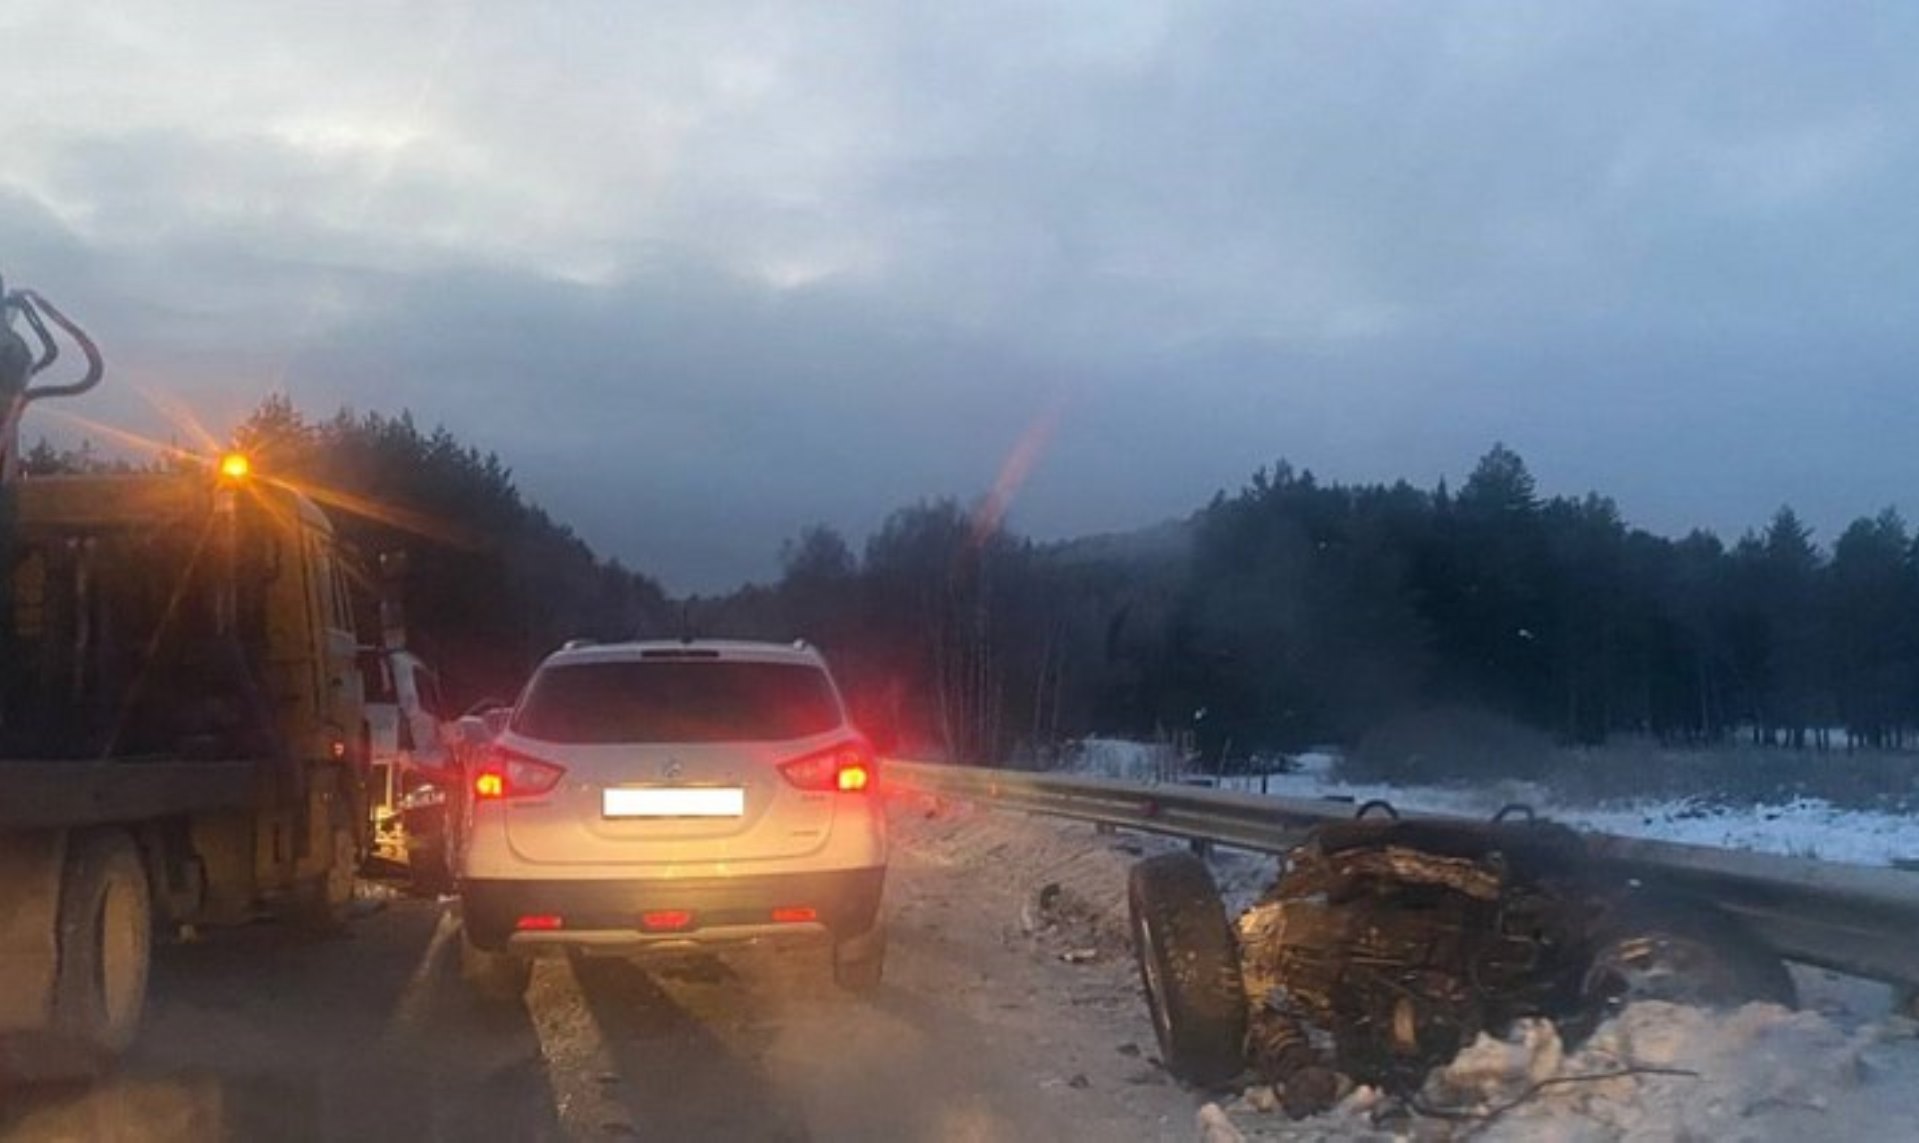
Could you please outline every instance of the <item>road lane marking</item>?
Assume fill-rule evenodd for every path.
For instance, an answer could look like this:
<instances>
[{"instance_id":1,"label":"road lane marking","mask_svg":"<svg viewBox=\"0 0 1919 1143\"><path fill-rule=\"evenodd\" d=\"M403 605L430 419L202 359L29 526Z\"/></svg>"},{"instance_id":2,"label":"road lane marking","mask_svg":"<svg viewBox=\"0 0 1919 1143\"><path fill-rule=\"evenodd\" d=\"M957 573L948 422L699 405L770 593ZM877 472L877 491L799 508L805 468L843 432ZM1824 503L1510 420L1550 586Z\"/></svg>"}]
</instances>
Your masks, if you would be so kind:
<instances>
[{"instance_id":1,"label":"road lane marking","mask_svg":"<svg viewBox=\"0 0 1919 1143\"><path fill-rule=\"evenodd\" d=\"M438 986L437 970L451 942L459 934L459 923L450 909L442 909L438 922L424 951L401 994L382 1034L382 1044L390 1046L408 1039L423 1029L430 1015L433 996Z\"/></svg>"},{"instance_id":2,"label":"road lane marking","mask_svg":"<svg viewBox=\"0 0 1919 1143\"><path fill-rule=\"evenodd\" d=\"M619 1073L601 1026L589 1006L570 958L542 958L534 962L534 977L527 994L527 1010L538 1037L554 1111L569 1138L602 1138L612 1135L639 1135L638 1119L612 1089L618 1085Z\"/></svg>"}]
</instances>

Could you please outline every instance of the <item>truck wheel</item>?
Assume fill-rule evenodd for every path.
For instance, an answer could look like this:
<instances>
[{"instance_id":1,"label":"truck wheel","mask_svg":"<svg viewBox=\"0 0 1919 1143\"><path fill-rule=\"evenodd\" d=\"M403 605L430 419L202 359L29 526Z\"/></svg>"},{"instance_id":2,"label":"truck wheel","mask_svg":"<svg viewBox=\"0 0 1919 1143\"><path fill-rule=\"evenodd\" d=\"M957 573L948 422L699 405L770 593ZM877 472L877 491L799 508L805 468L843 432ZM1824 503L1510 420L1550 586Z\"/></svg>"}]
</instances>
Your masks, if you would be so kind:
<instances>
[{"instance_id":1,"label":"truck wheel","mask_svg":"<svg viewBox=\"0 0 1919 1143\"><path fill-rule=\"evenodd\" d=\"M92 1070L129 1047L137 1031L147 990L152 934L152 915L148 881L136 847L128 835L116 831L76 834L70 845L63 869L59 910L58 955L51 1028L62 1064L72 1063L74 1070Z\"/></svg>"},{"instance_id":2,"label":"truck wheel","mask_svg":"<svg viewBox=\"0 0 1919 1143\"><path fill-rule=\"evenodd\" d=\"M1247 1007L1236 942L1215 884L1204 862L1190 854L1165 854L1134 864L1129 879L1129 909L1132 935L1151 1018L1166 1069L1177 1078L1198 1086L1215 1086L1231 1081L1243 1071Z\"/></svg>"},{"instance_id":3,"label":"truck wheel","mask_svg":"<svg viewBox=\"0 0 1919 1143\"><path fill-rule=\"evenodd\" d=\"M868 933L840 942L835 946L833 967L835 983L842 989L855 994L869 994L877 990L882 982L887 946L887 934L884 923L880 922Z\"/></svg>"},{"instance_id":4,"label":"truck wheel","mask_svg":"<svg viewBox=\"0 0 1919 1143\"><path fill-rule=\"evenodd\" d=\"M359 836L343 799L335 799L329 830L330 860L325 873L300 885L295 893L290 918L300 927L316 934L331 934L344 928L351 914L359 862Z\"/></svg>"},{"instance_id":5,"label":"truck wheel","mask_svg":"<svg viewBox=\"0 0 1919 1143\"><path fill-rule=\"evenodd\" d=\"M507 949L486 949L476 945L462 925L460 969L462 977L477 996L490 1004L506 1004L520 1000L530 983L531 968L530 958Z\"/></svg>"},{"instance_id":6,"label":"truck wheel","mask_svg":"<svg viewBox=\"0 0 1919 1143\"><path fill-rule=\"evenodd\" d=\"M1797 1006L1796 988L1782 961L1735 918L1703 902L1656 897L1630 897L1597 926L1591 942L1592 954L1582 982L1583 1000L1594 1023L1637 1000L1658 1000L1711 1007L1731 1007L1755 1001Z\"/></svg>"}]
</instances>

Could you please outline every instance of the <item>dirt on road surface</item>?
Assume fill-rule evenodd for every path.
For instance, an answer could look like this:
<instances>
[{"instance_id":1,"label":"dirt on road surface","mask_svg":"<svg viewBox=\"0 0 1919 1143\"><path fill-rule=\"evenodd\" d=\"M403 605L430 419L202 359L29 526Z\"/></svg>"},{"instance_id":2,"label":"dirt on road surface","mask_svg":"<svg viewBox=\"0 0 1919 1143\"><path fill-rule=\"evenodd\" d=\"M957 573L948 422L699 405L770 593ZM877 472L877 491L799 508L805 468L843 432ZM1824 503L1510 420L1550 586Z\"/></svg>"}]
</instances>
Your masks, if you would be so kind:
<instances>
[{"instance_id":1,"label":"dirt on road surface","mask_svg":"<svg viewBox=\"0 0 1919 1143\"><path fill-rule=\"evenodd\" d=\"M967 814L928 815L923 803L895 805L895 853L885 901L893 932L886 985L872 998L847 997L832 986L825 957L747 952L638 967L624 960L541 960L524 1004L490 1009L468 994L457 974L457 908L451 903L395 899L336 939L313 943L268 923L160 950L142 1039L111 1080L67 1090L0 1089L0 1140L308 1140L643 1139L984 1141L1193 1139L1197 1098L1170 1082L1158 1066L1132 962L1106 903L1084 902L1061 884L1107 884L1123 895L1127 842L1034 823L1039 842L1006 848L1006 827L972 831Z\"/></svg>"}]
</instances>

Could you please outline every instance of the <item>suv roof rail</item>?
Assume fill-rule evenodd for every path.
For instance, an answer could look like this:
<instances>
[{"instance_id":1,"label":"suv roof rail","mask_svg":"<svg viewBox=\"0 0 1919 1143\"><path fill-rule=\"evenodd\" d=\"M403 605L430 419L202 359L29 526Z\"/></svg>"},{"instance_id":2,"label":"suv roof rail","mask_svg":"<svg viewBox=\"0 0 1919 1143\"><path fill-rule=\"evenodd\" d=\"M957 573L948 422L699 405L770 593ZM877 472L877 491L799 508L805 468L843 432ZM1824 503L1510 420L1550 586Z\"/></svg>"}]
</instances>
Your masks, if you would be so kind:
<instances>
[{"instance_id":1,"label":"suv roof rail","mask_svg":"<svg viewBox=\"0 0 1919 1143\"><path fill-rule=\"evenodd\" d=\"M674 660L719 659L723 656L719 650L711 648L701 648L682 645L677 647L665 648L648 648L641 651L641 659L669 659Z\"/></svg>"},{"instance_id":2,"label":"suv roof rail","mask_svg":"<svg viewBox=\"0 0 1919 1143\"><path fill-rule=\"evenodd\" d=\"M562 643L561 651L569 651L598 645L598 640L591 638L571 638Z\"/></svg>"}]
</instances>

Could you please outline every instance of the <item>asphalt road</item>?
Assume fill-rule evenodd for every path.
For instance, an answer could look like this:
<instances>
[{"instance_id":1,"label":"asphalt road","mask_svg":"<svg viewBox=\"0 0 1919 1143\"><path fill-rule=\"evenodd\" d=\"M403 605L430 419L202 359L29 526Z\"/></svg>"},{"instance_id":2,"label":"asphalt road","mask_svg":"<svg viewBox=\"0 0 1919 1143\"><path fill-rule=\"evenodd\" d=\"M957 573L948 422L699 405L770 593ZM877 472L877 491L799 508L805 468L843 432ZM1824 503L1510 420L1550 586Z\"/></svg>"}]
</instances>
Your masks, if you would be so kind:
<instances>
[{"instance_id":1,"label":"asphalt road","mask_svg":"<svg viewBox=\"0 0 1919 1143\"><path fill-rule=\"evenodd\" d=\"M457 909L450 903L400 898L356 922L344 937L314 943L269 923L159 950L143 1036L114 1078L81 1088L1 1092L0 1139L473 1141L482 1139L877 1140L1192 1139L1195 1098L1167 1081L1151 1059L1152 1040L1128 962L1112 950L1071 956L1021 926L1035 872L1018 875L916 847L910 821L897 847L886 895L893 933L887 983L873 998L850 998L833 988L824 956L745 952L641 967L622 960L542 960L523 1004L490 1008L468 994L457 973Z\"/></svg>"}]
</instances>

